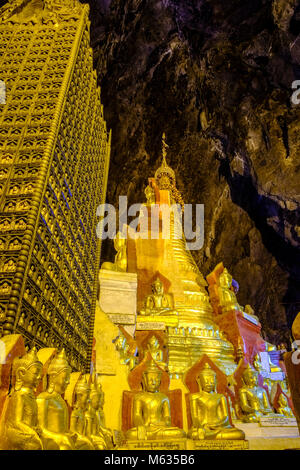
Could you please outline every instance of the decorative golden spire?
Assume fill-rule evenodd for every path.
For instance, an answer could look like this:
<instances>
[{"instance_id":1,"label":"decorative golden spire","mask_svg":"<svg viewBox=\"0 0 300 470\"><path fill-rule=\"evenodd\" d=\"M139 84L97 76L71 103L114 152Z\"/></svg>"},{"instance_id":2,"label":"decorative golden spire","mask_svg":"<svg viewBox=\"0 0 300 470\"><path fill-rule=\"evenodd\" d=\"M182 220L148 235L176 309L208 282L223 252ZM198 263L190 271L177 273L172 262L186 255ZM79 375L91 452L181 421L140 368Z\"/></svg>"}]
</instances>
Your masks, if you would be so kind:
<instances>
[{"instance_id":1,"label":"decorative golden spire","mask_svg":"<svg viewBox=\"0 0 300 470\"><path fill-rule=\"evenodd\" d=\"M162 154L163 160L161 166L156 170L155 174L155 178L157 181L163 176L167 176L169 179L171 184L174 185L176 180L175 176L175 172L168 166L166 161L167 149L169 147L165 140L166 138L165 133L163 133L162 138Z\"/></svg>"}]
</instances>

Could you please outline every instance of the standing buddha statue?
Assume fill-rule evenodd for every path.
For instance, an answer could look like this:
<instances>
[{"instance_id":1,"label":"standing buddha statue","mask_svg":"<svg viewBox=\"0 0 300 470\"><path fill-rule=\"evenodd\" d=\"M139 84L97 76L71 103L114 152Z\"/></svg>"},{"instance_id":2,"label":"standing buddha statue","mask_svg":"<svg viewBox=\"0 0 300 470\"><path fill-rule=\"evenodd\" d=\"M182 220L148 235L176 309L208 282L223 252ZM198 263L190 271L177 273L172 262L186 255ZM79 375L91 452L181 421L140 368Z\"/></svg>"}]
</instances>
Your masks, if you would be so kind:
<instances>
[{"instance_id":1,"label":"standing buddha statue","mask_svg":"<svg viewBox=\"0 0 300 470\"><path fill-rule=\"evenodd\" d=\"M70 450L75 449L76 434L69 432L69 414L67 405L65 401L62 397L70 380L71 369L68 363L64 350L63 350L55 356L50 363L47 373L48 381L47 390L39 394L37 399L39 423L42 429L42 436L45 443L45 450Z\"/></svg>"},{"instance_id":2,"label":"standing buddha statue","mask_svg":"<svg viewBox=\"0 0 300 470\"><path fill-rule=\"evenodd\" d=\"M241 440L246 438L244 432L231 425L229 417L230 413L225 396L216 392L216 374L207 363L199 374L197 381L200 391L190 395L190 405L192 422L192 426L189 431L188 436L193 439L226 439Z\"/></svg>"},{"instance_id":3,"label":"standing buddha statue","mask_svg":"<svg viewBox=\"0 0 300 470\"><path fill-rule=\"evenodd\" d=\"M7 450L43 450L43 444L41 436L42 432L38 424L38 412L36 400L34 392L41 378L42 364L38 359L35 348L22 357L16 358L13 362L13 377L15 381L14 390L8 398L6 410L2 416L1 431L1 448Z\"/></svg>"},{"instance_id":4,"label":"standing buddha statue","mask_svg":"<svg viewBox=\"0 0 300 470\"><path fill-rule=\"evenodd\" d=\"M148 440L171 439L177 439L185 437L185 432L181 429L171 426L171 418L170 401L166 394L159 391L162 371L153 361L150 361L143 375L143 391L137 392L133 400L132 417L133 427L127 431L126 436L127 440Z\"/></svg>"},{"instance_id":5,"label":"standing buddha statue","mask_svg":"<svg viewBox=\"0 0 300 470\"><path fill-rule=\"evenodd\" d=\"M97 382L96 377L94 377L91 385L90 394L90 398L87 410L85 413L86 423L86 433L89 438L92 442L96 450L100 450L109 449L113 448L112 436L104 433L100 423L98 412L100 404L102 397L102 391L98 386Z\"/></svg>"},{"instance_id":6,"label":"standing buddha statue","mask_svg":"<svg viewBox=\"0 0 300 470\"><path fill-rule=\"evenodd\" d=\"M86 435L86 422L85 413L89 396L89 386L87 381L85 375L82 375L75 385L74 396L74 404L73 409L71 414L70 425L70 431L76 434L77 438L75 444L75 450L93 450L94 448L92 441Z\"/></svg>"}]
</instances>

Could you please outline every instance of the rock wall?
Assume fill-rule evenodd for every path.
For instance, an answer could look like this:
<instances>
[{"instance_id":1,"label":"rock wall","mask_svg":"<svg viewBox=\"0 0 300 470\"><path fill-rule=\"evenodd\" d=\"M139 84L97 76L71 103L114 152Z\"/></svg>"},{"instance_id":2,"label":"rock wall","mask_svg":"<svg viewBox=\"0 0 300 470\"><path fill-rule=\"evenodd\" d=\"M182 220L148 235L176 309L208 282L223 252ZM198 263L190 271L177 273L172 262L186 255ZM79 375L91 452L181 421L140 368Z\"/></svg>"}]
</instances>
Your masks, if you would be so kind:
<instances>
[{"instance_id":1,"label":"rock wall","mask_svg":"<svg viewBox=\"0 0 300 470\"><path fill-rule=\"evenodd\" d=\"M165 131L169 145L168 160L177 174L177 186L186 202L205 204L205 241L203 249L192 253L205 276L222 260L240 285L239 302L243 305L250 302L261 321L267 338L276 344L285 341L288 345L291 324L300 307L300 172L299 105L291 104L292 82L300 77L300 5L296 0L94 0L89 2L91 7L91 33L106 122L112 129L112 150L107 201L117 205L118 195L127 195L130 203L143 201L147 177L152 175L160 163L161 133ZM112 243L103 242L103 258L113 258Z\"/></svg>"}]
</instances>

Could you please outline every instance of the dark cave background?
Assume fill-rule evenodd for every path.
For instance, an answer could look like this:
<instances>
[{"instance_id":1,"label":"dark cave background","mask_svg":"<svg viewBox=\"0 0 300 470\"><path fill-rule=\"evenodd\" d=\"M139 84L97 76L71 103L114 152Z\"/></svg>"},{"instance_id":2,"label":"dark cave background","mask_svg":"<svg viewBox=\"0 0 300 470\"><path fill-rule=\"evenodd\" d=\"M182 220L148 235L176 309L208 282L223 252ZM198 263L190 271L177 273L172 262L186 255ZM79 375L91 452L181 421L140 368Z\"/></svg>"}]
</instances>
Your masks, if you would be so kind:
<instances>
[{"instance_id":1,"label":"dark cave background","mask_svg":"<svg viewBox=\"0 0 300 470\"><path fill-rule=\"evenodd\" d=\"M164 130L169 145L168 162L176 172L177 185L186 203L205 205L205 241L203 249L192 253L205 277L221 260L240 284L238 299L241 305L251 304L260 319L266 339L277 345L283 341L289 346L291 324L300 308L300 172L299 105L291 104L292 82L300 78L300 1L287 0L90 0L91 38L107 124L112 130L112 148L107 197L107 202L117 205L119 195L128 195L129 203L143 202L147 178L153 175L161 160L161 135ZM102 250L102 260L114 259L113 243L105 241Z\"/></svg>"}]
</instances>

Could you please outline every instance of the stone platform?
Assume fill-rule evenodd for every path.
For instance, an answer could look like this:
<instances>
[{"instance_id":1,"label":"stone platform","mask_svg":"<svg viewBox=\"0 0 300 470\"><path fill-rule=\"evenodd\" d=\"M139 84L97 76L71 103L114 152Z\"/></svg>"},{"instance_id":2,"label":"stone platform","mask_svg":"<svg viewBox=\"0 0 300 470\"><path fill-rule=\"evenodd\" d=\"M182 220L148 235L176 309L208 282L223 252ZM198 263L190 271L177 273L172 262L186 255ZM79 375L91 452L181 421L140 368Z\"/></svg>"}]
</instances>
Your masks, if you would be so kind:
<instances>
[{"instance_id":1,"label":"stone platform","mask_svg":"<svg viewBox=\"0 0 300 470\"><path fill-rule=\"evenodd\" d=\"M262 426L258 423L243 423L239 421L234 421L235 426L244 431L246 438L249 442L249 450L273 450L296 449L300 449L300 438L298 428L295 426Z\"/></svg>"}]
</instances>

